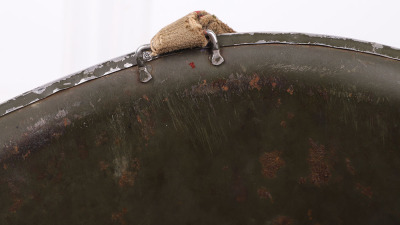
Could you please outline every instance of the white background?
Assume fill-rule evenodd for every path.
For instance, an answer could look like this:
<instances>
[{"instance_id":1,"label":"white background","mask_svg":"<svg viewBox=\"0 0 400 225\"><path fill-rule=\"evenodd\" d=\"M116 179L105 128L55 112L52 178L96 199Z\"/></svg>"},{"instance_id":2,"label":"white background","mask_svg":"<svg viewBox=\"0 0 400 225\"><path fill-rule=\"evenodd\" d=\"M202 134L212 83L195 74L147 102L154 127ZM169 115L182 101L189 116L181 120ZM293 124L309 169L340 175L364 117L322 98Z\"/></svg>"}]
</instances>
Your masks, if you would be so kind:
<instances>
[{"instance_id":1,"label":"white background","mask_svg":"<svg viewBox=\"0 0 400 225\"><path fill-rule=\"evenodd\" d=\"M381 0L377 1L363 0L336 0L328 1L318 0L252 1L186 0L182 1L174 0L144 0L140 1L112 0L0 0L0 103L41 85L115 57L135 51L139 45L148 43L156 32L164 26L195 10L205 10L215 15L239 32L269 31L274 32L298 32L333 35L375 42L400 48L400 0Z\"/></svg>"}]
</instances>

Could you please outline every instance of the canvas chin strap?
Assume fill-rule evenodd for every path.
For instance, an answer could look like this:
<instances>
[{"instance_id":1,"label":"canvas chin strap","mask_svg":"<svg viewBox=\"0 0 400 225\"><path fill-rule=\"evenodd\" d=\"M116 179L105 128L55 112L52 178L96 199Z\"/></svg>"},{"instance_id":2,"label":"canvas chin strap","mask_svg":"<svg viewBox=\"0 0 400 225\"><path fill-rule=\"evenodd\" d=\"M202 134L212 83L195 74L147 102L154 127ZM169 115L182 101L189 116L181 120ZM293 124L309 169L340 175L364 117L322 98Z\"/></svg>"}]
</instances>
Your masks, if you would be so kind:
<instances>
[{"instance_id":1,"label":"canvas chin strap","mask_svg":"<svg viewBox=\"0 0 400 225\"><path fill-rule=\"evenodd\" d=\"M227 25L221 21L214 15L210 14L205 11L195 11L161 29L152 39L150 43L152 55L157 55L188 48L205 47L209 42L207 32L207 30L210 30L216 34L229 33L235 33L235 31Z\"/></svg>"},{"instance_id":2,"label":"canvas chin strap","mask_svg":"<svg viewBox=\"0 0 400 225\"><path fill-rule=\"evenodd\" d=\"M148 61L154 56L179 50L198 47L205 47L209 42L212 49L212 53L210 56L210 60L213 65L218 66L224 62L224 59L221 55L216 34L229 33L235 33L235 31L217 18L217 17L204 11L195 11L163 28L153 37L149 45L143 45L139 47L135 53L139 72L139 80L143 83L147 83L152 79L152 75L146 65L146 61ZM149 59L145 59L145 53L149 52L151 49L151 54L147 55Z\"/></svg>"}]
</instances>

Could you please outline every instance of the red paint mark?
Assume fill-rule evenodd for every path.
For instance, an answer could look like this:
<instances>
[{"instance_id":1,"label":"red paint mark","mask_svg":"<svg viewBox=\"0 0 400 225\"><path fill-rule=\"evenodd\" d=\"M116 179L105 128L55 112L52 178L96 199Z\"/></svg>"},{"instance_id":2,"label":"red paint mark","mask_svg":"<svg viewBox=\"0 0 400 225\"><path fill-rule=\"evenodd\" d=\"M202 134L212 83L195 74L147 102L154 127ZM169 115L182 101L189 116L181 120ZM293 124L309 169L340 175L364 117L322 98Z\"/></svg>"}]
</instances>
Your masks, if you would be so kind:
<instances>
[{"instance_id":1,"label":"red paint mark","mask_svg":"<svg viewBox=\"0 0 400 225\"><path fill-rule=\"evenodd\" d=\"M195 66L194 62L190 62L189 64L193 70L195 67Z\"/></svg>"},{"instance_id":2,"label":"red paint mark","mask_svg":"<svg viewBox=\"0 0 400 225\"><path fill-rule=\"evenodd\" d=\"M203 11L195 11L196 15L197 13L198 18L200 18L204 16L202 12Z\"/></svg>"}]
</instances>

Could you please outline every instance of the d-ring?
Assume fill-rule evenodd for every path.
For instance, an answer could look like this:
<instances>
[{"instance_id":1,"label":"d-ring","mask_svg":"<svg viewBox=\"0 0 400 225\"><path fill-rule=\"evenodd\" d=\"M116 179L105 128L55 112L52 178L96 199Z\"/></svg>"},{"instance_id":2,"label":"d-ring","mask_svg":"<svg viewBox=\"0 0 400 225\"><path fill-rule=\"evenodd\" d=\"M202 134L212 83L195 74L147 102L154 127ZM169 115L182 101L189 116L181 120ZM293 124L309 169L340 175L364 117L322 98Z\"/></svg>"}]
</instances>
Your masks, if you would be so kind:
<instances>
[{"instance_id":1,"label":"d-ring","mask_svg":"<svg viewBox=\"0 0 400 225\"><path fill-rule=\"evenodd\" d=\"M216 34L211 30L208 29L204 31L206 35L209 39L212 44L212 50L211 63L216 66L220 65L224 62L224 58L221 56L220 51Z\"/></svg>"},{"instance_id":2,"label":"d-ring","mask_svg":"<svg viewBox=\"0 0 400 225\"><path fill-rule=\"evenodd\" d=\"M145 64L145 60L143 56L143 53L146 51L152 50L149 44L147 44L139 47L136 52L138 69L139 71L139 79L142 83L146 83L150 81L152 79L152 75L149 73Z\"/></svg>"}]
</instances>

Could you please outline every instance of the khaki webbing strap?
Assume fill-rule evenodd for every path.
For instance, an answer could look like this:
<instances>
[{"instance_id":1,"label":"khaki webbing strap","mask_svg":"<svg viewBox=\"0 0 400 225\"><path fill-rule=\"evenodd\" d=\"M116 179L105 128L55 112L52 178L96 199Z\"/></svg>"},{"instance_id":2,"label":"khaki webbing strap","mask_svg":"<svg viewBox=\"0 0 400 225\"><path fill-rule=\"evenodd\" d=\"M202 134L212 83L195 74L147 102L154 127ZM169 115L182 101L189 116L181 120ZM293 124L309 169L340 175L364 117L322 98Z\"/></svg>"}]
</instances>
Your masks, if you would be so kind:
<instances>
[{"instance_id":1,"label":"khaki webbing strap","mask_svg":"<svg viewBox=\"0 0 400 225\"><path fill-rule=\"evenodd\" d=\"M215 16L208 13L204 11L195 11L163 28L152 38L151 43L152 54L155 55L161 54L187 48L204 47L207 45L208 41L204 34L204 30L209 29L213 31L217 34L226 33L234 33L235 31L227 25L221 21Z\"/></svg>"}]
</instances>

